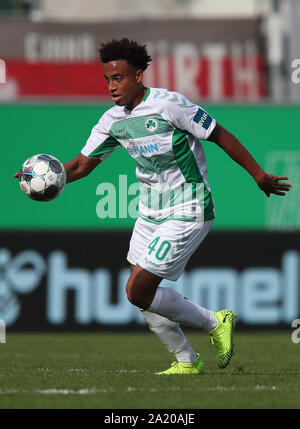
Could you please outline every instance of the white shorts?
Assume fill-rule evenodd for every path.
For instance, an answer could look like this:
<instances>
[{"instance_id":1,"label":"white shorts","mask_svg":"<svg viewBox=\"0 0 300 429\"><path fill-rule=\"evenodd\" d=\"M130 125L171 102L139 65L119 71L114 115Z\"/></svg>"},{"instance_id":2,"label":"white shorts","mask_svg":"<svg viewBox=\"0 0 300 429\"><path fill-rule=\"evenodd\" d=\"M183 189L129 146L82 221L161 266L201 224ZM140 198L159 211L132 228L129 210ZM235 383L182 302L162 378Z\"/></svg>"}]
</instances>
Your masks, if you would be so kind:
<instances>
[{"instance_id":1,"label":"white shorts","mask_svg":"<svg viewBox=\"0 0 300 429\"><path fill-rule=\"evenodd\" d=\"M189 259L204 239L212 227L213 219L204 222L199 228L199 222L190 222L174 220L166 221L160 224L154 224L139 217L135 224L131 238L127 258L130 264L135 265L137 264L146 270L160 277L170 280L175 281L179 278L185 267Z\"/></svg>"}]
</instances>

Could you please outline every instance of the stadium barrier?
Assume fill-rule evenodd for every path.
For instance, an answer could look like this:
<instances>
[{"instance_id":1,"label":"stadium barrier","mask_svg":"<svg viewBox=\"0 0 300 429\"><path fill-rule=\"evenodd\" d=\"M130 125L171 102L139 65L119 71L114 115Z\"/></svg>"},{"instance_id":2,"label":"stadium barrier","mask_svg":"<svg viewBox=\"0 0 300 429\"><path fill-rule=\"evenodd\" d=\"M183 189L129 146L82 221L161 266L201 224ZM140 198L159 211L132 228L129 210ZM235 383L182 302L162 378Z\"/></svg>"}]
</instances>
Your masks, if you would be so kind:
<instances>
[{"instance_id":1,"label":"stadium barrier","mask_svg":"<svg viewBox=\"0 0 300 429\"><path fill-rule=\"evenodd\" d=\"M4 321L8 331L100 331L117 329L136 330L144 329L145 323L137 308L131 305L127 299L125 289L130 270L126 259L130 236L130 232L36 232L4 232L0 233L0 267L1 277L0 300L0 319ZM162 286L172 287L199 304L216 311L223 308L231 308L238 316L239 328L276 327L290 327L299 314L300 233L232 232L211 232L190 260L184 272L177 282L163 281Z\"/></svg>"}]
</instances>

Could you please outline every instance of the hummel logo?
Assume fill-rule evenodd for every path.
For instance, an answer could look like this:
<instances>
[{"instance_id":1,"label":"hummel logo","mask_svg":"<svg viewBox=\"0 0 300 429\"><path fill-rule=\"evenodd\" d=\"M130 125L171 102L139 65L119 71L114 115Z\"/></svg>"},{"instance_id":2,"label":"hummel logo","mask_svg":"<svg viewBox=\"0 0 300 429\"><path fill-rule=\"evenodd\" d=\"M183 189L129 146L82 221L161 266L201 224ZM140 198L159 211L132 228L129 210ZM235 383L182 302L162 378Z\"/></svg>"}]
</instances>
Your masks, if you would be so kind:
<instances>
[{"instance_id":1,"label":"hummel logo","mask_svg":"<svg viewBox=\"0 0 300 429\"><path fill-rule=\"evenodd\" d=\"M228 315L229 316L230 313L227 313L224 318L223 321L224 324Z\"/></svg>"},{"instance_id":2,"label":"hummel logo","mask_svg":"<svg viewBox=\"0 0 300 429\"><path fill-rule=\"evenodd\" d=\"M125 132L125 130L126 129L123 128L115 130L116 135L117 134L121 134Z\"/></svg>"}]
</instances>

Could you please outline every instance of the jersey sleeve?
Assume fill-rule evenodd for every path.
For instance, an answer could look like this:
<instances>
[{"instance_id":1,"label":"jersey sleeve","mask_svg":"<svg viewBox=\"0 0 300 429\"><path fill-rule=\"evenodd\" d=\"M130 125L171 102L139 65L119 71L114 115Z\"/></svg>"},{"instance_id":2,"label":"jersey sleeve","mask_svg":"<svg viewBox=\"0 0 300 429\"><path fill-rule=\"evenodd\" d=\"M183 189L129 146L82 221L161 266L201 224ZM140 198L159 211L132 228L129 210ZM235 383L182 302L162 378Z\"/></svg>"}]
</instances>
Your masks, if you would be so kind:
<instances>
[{"instance_id":1,"label":"jersey sleeve","mask_svg":"<svg viewBox=\"0 0 300 429\"><path fill-rule=\"evenodd\" d=\"M103 161L113 152L120 147L119 143L116 139L109 135L108 131L106 130L105 123L103 117L101 117L98 123L94 126L88 139L85 145L80 153L89 158L96 159Z\"/></svg>"},{"instance_id":2,"label":"jersey sleeve","mask_svg":"<svg viewBox=\"0 0 300 429\"><path fill-rule=\"evenodd\" d=\"M189 133L202 140L207 140L211 134L216 125L216 120L200 106L193 103L182 94L174 93L174 94L170 101L166 101L165 109L168 119L175 127L189 132Z\"/></svg>"}]
</instances>

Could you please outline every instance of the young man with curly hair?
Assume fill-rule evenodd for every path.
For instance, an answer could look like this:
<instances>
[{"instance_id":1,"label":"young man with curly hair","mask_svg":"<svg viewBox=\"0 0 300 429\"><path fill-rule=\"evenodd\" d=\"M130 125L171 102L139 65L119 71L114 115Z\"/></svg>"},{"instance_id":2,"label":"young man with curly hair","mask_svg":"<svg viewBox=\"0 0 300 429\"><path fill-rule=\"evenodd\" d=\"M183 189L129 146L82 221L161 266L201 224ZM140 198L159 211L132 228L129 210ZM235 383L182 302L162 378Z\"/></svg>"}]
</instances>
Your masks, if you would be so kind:
<instances>
[{"instance_id":1,"label":"young man with curly hair","mask_svg":"<svg viewBox=\"0 0 300 429\"><path fill-rule=\"evenodd\" d=\"M143 74L151 60L145 46L125 38L104 43L99 50L101 60L104 65L104 74L112 99L116 105L104 113L92 130L86 144L78 156L65 164L68 183L77 180L87 175L116 149L123 147L136 161L136 175L140 182L139 216L135 224L131 239L127 258L131 266L131 274L126 287L128 300L140 309L150 328L177 358L170 368L156 374L201 374L205 371L203 362L199 354L194 351L180 328L180 324L204 329L210 336L216 348L216 363L219 368L225 368L231 360L233 348L232 338L235 316L231 310L211 311L189 300L170 288L160 287L162 279L177 281L190 257L205 238L212 226L215 215L214 205L207 177L207 170L204 152L200 140L208 140L218 145L250 174L268 198L270 194L285 195L292 185L280 182L289 178L266 173L257 163L237 138L219 124L201 107L193 103L182 94L158 88L146 88L143 84Z\"/></svg>"}]
</instances>

